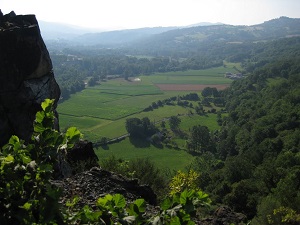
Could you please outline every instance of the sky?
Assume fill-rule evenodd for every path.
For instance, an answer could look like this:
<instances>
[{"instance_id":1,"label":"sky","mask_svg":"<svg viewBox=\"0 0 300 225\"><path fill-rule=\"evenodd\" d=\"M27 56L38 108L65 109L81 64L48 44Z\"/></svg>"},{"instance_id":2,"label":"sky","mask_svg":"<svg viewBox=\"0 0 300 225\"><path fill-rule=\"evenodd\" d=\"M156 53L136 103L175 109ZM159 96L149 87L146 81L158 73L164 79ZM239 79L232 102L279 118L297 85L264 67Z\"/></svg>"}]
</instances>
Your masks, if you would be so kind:
<instances>
[{"instance_id":1,"label":"sky","mask_svg":"<svg viewBox=\"0 0 300 225\"><path fill-rule=\"evenodd\" d=\"M0 0L0 8L5 15L13 10L17 14L35 14L38 20L70 24L81 27L105 29L107 30L120 29L128 29L144 27L171 26L183 26L205 22L219 22L234 25L252 25L261 23L282 16L287 16L293 18L300 18L300 0L83 0Z\"/></svg>"}]
</instances>

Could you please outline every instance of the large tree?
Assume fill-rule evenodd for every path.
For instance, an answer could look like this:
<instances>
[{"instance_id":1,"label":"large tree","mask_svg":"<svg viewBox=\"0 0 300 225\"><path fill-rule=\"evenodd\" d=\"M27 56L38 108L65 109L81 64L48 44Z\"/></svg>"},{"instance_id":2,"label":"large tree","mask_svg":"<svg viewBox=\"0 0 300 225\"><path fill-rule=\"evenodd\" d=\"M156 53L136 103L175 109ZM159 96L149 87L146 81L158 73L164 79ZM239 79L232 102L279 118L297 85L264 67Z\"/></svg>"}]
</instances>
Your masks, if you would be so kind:
<instances>
[{"instance_id":1,"label":"large tree","mask_svg":"<svg viewBox=\"0 0 300 225\"><path fill-rule=\"evenodd\" d=\"M152 136L156 131L156 129L154 125L150 121L148 117L145 117L141 119L137 118L128 118L126 121L126 129L129 134L130 132L130 136L132 137L136 137L141 138Z\"/></svg>"},{"instance_id":2,"label":"large tree","mask_svg":"<svg viewBox=\"0 0 300 225\"><path fill-rule=\"evenodd\" d=\"M181 120L181 119L176 116L171 116L169 120L169 123L171 130L177 130L180 124Z\"/></svg>"},{"instance_id":3,"label":"large tree","mask_svg":"<svg viewBox=\"0 0 300 225\"><path fill-rule=\"evenodd\" d=\"M197 126L193 126L193 128L192 128L189 140L188 139L187 144L188 150L192 153L202 153L208 151L214 151L213 141L212 141L208 127L199 125Z\"/></svg>"}]
</instances>

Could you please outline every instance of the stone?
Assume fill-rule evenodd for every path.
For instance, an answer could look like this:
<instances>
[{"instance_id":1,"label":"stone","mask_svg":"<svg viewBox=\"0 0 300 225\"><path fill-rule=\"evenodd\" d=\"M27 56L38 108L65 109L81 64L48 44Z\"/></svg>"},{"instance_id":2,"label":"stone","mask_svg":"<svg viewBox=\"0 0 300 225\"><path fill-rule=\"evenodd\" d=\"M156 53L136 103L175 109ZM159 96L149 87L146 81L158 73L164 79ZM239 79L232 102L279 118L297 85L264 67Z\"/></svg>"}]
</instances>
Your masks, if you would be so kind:
<instances>
[{"instance_id":1,"label":"stone","mask_svg":"<svg viewBox=\"0 0 300 225\"><path fill-rule=\"evenodd\" d=\"M58 179L66 178L70 177L78 173L86 171L98 166L98 158L94 151L93 146L94 145L90 142L82 140L75 144L73 148L67 151L66 154L62 153L58 155L58 162L56 166L55 164L55 178L60 178Z\"/></svg>"},{"instance_id":2,"label":"stone","mask_svg":"<svg viewBox=\"0 0 300 225\"><path fill-rule=\"evenodd\" d=\"M37 20L34 15L16 15L13 11L6 15L0 14L0 146L4 145L12 135L16 135L23 140L28 141L33 131L33 122L37 111L41 110L40 104L47 98L51 99L55 99L55 108L60 95L60 90L53 73L52 64L49 53L41 36ZM54 128L59 129L57 121Z\"/></svg>"},{"instance_id":3,"label":"stone","mask_svg":"<svg viewBox=\"0 0 300 225\"><path fill-rule=\"evenodd\" d=\"M79 204L81 206L88 205L94 207L97 199L106 195L107 194L121 194L130 202L131 202L139 198L143 198L151 205L156 205L157 201L157 197L153 191L149 186L145 185L139 185L137 181L126 178L122 176L109 171L103 169L99 167L94 167L89 170L79 173L78 173L68 178L53 180L52 183L58 187L62 188L63 192L63 202L64 202L70 199L74 196L79 196L80 199Z\"/></svg>"}]
</instances>

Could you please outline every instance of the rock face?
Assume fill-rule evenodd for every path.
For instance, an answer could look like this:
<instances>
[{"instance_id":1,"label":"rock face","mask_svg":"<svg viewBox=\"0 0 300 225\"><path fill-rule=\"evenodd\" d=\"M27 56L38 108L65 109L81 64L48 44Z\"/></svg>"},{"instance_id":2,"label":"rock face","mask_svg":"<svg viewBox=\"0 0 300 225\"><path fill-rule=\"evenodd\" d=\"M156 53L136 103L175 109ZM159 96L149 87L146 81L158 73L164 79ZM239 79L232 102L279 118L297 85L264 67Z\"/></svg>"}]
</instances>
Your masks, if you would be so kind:
<instances>
[{"instance_id":1,"label":"rock face","mask_svg":"<svg viewBox=\"0 0 300 225\"><path fill-rule=\"evenodd\" d=\"M93 144L90 142L82 140L75 144L73 148L67 151L66 155L60 154L58 156L59 159L57 164L54 166L55 170L55 171L54 175L56 179L67 178L72 176L78 173L86 171L91 169L91 168L99 166L98 162L98 158L93 148Z\"/></svg>"},{"instance_id":2,"label":"rock face","mask_svg":"<svg viewBox=\"0 0 300 225\"><path fill-rule=\"evenodd\" d=\"M25 141L30 139L33 129L33 122L36 112L40 110L40 105L42 101L47 98L58 100L60 96L60 89L54 78L52 67L52 63L47 49L41 36L37 20L34 15L16 15L12 12L4 16L0 10L0 146L6 143L11 135L16 135ZM56 128L58 129L58 123Z\"/></svg>"},{"instance_id":3,"label":"rock face","mask_svg":"<svg viewBox=\"0 0 300 225\"><path fill-rule=\"evenodd\" d=\"M95 206L96 201L99 197L103 197L107 194L114 194L118 193L123 195L127 200L132 201L139 198L144 198L149 204L156 205L156 196L152 189L145 185L139 185L137 180L131 180L119 175L102 169L98 167L94 167L88 171L82 172L68 178L53 181L53 184L63 189L64 197L62 201L64 202L71 198L75 196L79 196L80 200L79 204L82 206L86 205Z\"/></svg>"}]
</instances>

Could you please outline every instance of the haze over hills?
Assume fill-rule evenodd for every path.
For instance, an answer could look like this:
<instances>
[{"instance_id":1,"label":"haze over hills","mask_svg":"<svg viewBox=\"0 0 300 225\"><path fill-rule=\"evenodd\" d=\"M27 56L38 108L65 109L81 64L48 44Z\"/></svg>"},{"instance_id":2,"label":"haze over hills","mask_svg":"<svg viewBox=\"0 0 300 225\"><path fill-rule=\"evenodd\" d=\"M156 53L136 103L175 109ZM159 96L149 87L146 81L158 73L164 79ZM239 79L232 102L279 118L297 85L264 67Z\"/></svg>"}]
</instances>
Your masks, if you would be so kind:
<instances>
[{"instance_id":1,"label":"haze over hills","mask_svg":"<svg viewBox=\"0 0 300 225\"><path fill-rule=\"evenodd\" d=\"M68 24L59 23L43 21L39 21L39 25L43 38L48 40L51 39L72 39L78 36L86 33L95 32L104 32L105 30L87 28L83 27L76 26Z\"/></svg>"},{"instance_id":2,"label":"haze over hills","mask_svg":"<svg viewBox=\"0 0 300 225\"><path fill-rule=\"evenodd\" d=\"M163 27L145 27L134 29L115 29L111 30L103 29L96 29L77 26L69 24L58 23L52 22L43 21L39 21L39 24L43 38L47 40L57 39L58 40L64 39L66 40L79 39L77 40L91 39L92 44L96 39L97 41L95 42L106 41L107 38L112 38L112 42L121 43L119 35L131 36L133 37L128 37L129 39L124 41L129 41L144 37L150 35L165 32L169 30L180 28L185 28L197 26L203 26L220 25L223 23L218 23L202 22L181 27L177 26Z\"/></svg>"},{"instance_id":3,"label":"haze over hills","mask_svg":"<svg viewBox=\"0 0 300 225\"><path fill-rule=\"evenodd\" d=\"M196 43L206 45L212 43L238 43L248 41L262 41L280 38L298 36L300 35L300 19L284 17L280 17L260 24L249 26L239 26L227 25L219 23L215 24L207 23L201 23L183 27L159 27L132 29L101 32L91 32L87 29L75 27L70 27L63 25L49 24L41 23L42 36L46 39L57 39L66 40L68 44L72 44L88 46L98 45L100 47L106 47L110 48L119 47L138 47L140 48L149 47L160 50L161 48L188 47L194 48Z\"/></svg>"}]
</instances>

